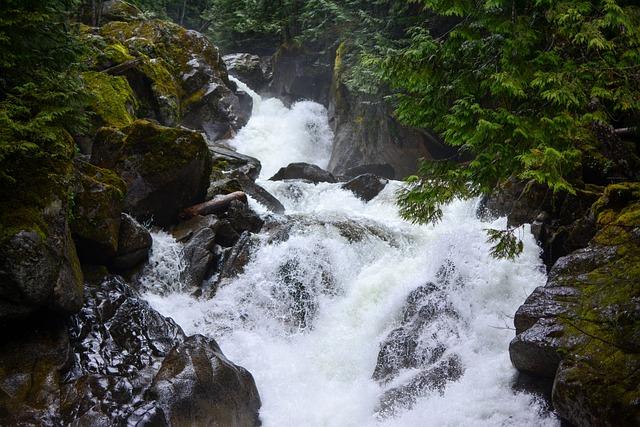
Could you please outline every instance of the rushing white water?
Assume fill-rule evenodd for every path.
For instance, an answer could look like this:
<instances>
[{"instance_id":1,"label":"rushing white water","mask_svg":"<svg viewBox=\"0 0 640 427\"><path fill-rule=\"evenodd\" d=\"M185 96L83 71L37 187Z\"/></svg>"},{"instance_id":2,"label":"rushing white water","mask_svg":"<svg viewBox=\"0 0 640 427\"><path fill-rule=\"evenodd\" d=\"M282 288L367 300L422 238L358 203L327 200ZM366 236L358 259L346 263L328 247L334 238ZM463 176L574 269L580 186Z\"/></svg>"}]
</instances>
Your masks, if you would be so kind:
<instances>
[{"instance_id":1,"label":"rushing white water","mask_svg":"<svg viewBox=\"0 0 640 427\"><path fill-rule=\"evenodd\" d=\"M504 218L488 224L475 217L476 203L456 201L445 208L443 221L434 226L415 226L400 219L393 201L398 183L391 183L378 197L366 204L338 184L259 181L285 205L288 215L272 219L288 229L288 239L275 239L265 235L243 274L221 288L212 300L197 299L179 292L164 296L154 291L146 296L157 310L175 319L187 332L212 335L230 359L252 371L262 398L261 418L265 427L296 426L310 427L425 426L548 426L559 424L553 416L543 413L541 404L530 395L514 392L511 386L516 373L508 358L508 344L513 335L511 316L532 290L546 280L539 259L539 250L527 229L522 235L525 245L524 253L515 262L491 258L484 228L505 226ZM407 370L385 386L372 379L381 343L400 322L406 299L412 291L428 282L437 282L456 315L454 328L432 332L427 328L416 339L423 346L437 341L446 346L446 353L458 356L465 371L460 379L448 382L442 393L434 390L418 397L414 405L386 418L376 415L376 408L383 392L416 372ZM296 104L290 111L274 100L257 100L253 119L232 143L242 152L258 157L266 167L266 176L291 161L292 152L302 160L323 165L328 158L326 147L317 148L331 138L323 108L313 103ZM457 280L438 281L438 274L446 265ZM156 239L153 247L170 245L171 241ZM318 123L313 132L305 132L308 123Z\"/></svg>"},{"instance_id":2,"label":"rushing white water","mask_svg":"<svg viewBox=\"0 0 640 427\"><path fill-rule=\"evenodd\" d=\"M267 179L274 175L280 167L296 162L303 162L316 164L321 167L326 168L330 159L333 135L329 126L326 109L322 105L309 101L301 101L288 108L279 100L275 98L263 99L239 80L229 77L243 90L251 95L254 104L251 118L248 123L230 143L240 152L260 159L262 164L261 177Z\"/></svg>"}]
</instances>

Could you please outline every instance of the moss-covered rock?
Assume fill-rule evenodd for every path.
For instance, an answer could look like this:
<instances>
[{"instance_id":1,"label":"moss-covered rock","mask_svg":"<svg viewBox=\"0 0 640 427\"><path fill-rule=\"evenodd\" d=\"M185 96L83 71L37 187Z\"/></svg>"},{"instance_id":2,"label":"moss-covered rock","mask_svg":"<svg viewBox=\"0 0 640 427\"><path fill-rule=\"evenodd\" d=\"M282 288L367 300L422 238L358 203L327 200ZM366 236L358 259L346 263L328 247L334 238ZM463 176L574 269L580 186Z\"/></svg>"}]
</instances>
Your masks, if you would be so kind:
<instances>
[{"instance_id":1,"label":"moss-covered rock","mask_svg":"<svg viewBox=\"0 0 640 427\"><path fill-rule=\"evenodd\" d=\"M553 389L553 403L559 414L573 424L583 426L628 426L640 424L640 183L620 183L606 187L603 196L593 205L593 212L597 219L597 232L587 247L560 259L552 269L546 286L535 291L518 311L515 319L517 335L511 345L510 351L515 367L537 375L555 377ZM539 355L549 355L546 360Z\"/></svg>"},{"instance_id":2,"label":"moss-covered rock","mask_svg":"<svg viewBox=\"0 0 640 427\"><path fill-rule=\"evenodd\" d=\"M120 220L126 189L124 181L113 171L100 168L85 162L76 161L76 181L73 211L73 218L71 224L73 234L77 245L80 258L85 262L104 263L117 254Z\"/></svg>"},{"instance_id":3,"label":"moss-covered rock","mask_svg":"<svg viewBox=\"0 0 640 427\"><path fill-rule=\"evenodd\" d=\"M132 90L125 78L120 76L112 76L105 73L92 71L83 73L83 77L88 90L92 96L91 107L98 117L100 126L123 127L129 125L134 121L137 102Z\"/></svg>"},{"instance_id":4,"label":"moss-covered rock","mask_svg":"<svg viewBox=\"0 0 640 427\"><path fill-rule=\"evenodd\" d=\"M140 103L140 116L157 120L163 125L172 126L180 124L203 131L213 140L226 136L246 123L251 109L249 97L238 97L235 86L229 81L225 66L216 47L203 35L168 22L159 20L146 20L129 22L109 22L100 29L100 35L104 41L105 49L113 50L119 46L124 46L122 52L139 60L136 64L124 72Z\"/></svg>"},{"instance_id":5,"label":"moss-covered rock","mask_svg":"<svg viewBox=\"0 0 640 427\"><path fill-rule=\"evenodd\" d=\"M118 142L113 168L126 182L127 192L124 202L124 210L142 220L150 220L159 225L168 225L175 220L182 209L203 200L207 190L211 168L210 156L206 143L200 133L184 129L164 127L145 120L139 120L123 129L124 139ZM107 144L115 141L107 139Z\"/></svg>"},{"instance_id":6,"label":"moss-covered rock","mask_svg":"<svg viewBox=\"0 0 640 427\"><path fill-rule=\"evenodd\" d=\"M46 148L54 149L56 155L31 157L14 154L3 162L9 175L16 178L16 182L9 186L0 186L0 284L0 319L25 316L43 309L48 309L68 313L78 310L82 303L82 275L68 223L71 195L70 189L73 175L72 160L75 144L69 135L60 131L57 142Z\"/></svg>"}]
</instances>

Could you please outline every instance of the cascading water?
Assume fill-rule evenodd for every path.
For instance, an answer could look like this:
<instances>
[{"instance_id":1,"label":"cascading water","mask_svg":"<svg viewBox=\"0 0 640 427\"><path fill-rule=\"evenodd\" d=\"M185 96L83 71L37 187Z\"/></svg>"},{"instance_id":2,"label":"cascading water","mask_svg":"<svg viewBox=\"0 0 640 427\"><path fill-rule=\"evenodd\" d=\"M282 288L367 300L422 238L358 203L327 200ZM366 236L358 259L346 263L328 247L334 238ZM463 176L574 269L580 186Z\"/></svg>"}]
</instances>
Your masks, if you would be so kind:
<instances>
[{"instance_id":1,"label":"cascading water","mask_svg":"<svg viewBox=\"0 0 640 427\"><path fill-rule=\"evenodd\" d=\"M197 299L181 292L162 293L149 284L147 298L158 311L175 319L187 332L212 335L230 359L252 371L262 398L261 418L265 427L294 426L536 426L559 425L532 395L514 392L511 386L516 373L508 359L508 344L513 335L510 317L533 289L545 282L538 249L529 232L524 233L525 252L514 262L491 258L484 228L505 226L504 218L488 224L475 217L476 203L456 201L445 208L443 221L434 226L415 226L400 219L393 198L399 183L391 183L374 199L367 204L336 184L312 184L294 181L280 182L258 181L286 206L286 215L267 217L268 229L241 275L224 283L213 299ZM324 108L317 104L303 101L288 109L277 99L262 100L253 92L255 113L248 124L231 143L241 152L261 159L264 179L291 161L305 161L326 167L330 153L331 133ZM158 246L176 244L169 239L155 238L154 254L177 256L178 251L165 251ZM169 273L163 270L158 276L165 279ZM162 260L160 269L172 263Z\"/></svg>"}]
</instances>

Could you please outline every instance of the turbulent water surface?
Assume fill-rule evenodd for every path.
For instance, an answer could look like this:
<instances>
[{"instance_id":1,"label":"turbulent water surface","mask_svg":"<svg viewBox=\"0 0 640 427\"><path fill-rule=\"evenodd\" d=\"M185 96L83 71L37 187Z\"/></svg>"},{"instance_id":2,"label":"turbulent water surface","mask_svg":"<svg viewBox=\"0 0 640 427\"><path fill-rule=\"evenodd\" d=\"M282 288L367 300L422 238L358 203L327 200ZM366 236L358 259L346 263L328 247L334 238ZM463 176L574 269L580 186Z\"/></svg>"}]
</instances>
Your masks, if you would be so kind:
<instances>
[{"instance_id":1,"label":"turbulent water surface","mask_svg":"<svg viewBox=\"0 0 640 427\"><path fill-rule=\"evenodd\" d=\"M508 354L513 313L535 287L544 284L545 277L539 261L539 250L528 231L523 236L526 250L515 262L491 259L484 228L505 226L505 219L485 224L475 216L476 202L454 202L445 209L443 221L434 226L414 226L400 219L393 200L398 183L391 183L378 197L366 204L336 184L266 181L279 167L298 160L327 167L332 139L325 108L313 102L300 102L287 109L278 99L261 100L254 92L254 116L231 143L241 152L259 158L264 166L260 183L284 203L287 215L268 218L272 230L281 227L288 238L275 238L266 231L243 274L224 285L212 300L199 300L181 292L179 284L180 246L165 233L154 236L153 259L154 270L147 273L148 299L158 311L175 319L187 332L213 336L230 359L252 371L263 401L261 419L266 427L295 426L534 426L559 425L534 397L511 390L515 375ZM419 329L414 339L418 349L441 349L442 357L456 357L462 374L439 387L417 390L407 403L390 412L381 410L380 401L385 392L413 378L419 369L402 369L386 384L372 379L382 344L401 323L406 300L413 290L433 281L446 307L431 324ZM252 202L254 208L267 217L267 210Z\"/></svg>"}]
</instances>

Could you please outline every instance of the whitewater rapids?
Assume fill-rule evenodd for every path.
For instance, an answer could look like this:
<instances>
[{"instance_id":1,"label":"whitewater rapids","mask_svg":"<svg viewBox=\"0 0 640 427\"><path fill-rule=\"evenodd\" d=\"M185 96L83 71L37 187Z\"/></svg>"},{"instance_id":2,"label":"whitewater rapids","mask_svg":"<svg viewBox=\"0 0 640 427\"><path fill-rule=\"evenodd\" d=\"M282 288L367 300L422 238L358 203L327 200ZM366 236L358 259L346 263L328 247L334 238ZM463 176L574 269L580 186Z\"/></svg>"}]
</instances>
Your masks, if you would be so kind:
<instances>
[{"instance_id":1,"label":"whitewater rapids","mask_svg":"<svg viewBox=\"0 0 640 427\"><path fill-rule=\"evenodd\" d=\"M263 166L260 183L286 206L286 216L275 221L298 223L290 229L288 240L280 241L263 236L243 274L221 288L212 300L196 299L181 291L178 272L183 268L179 244L165 233L155 233L151 263L158 266L147 279L149 292L145 295L155 309L175 320L189 334L206 334L216 339L229 359L252 372L262 399L261 419L265 427L294 427L541 426L558 426L558 420L533 396L512 391L516 372L509 360L508 345L513 336L512 316L529 293L546 281L538 248L528 229L523 232L524 252L515 262L491 258L484 229L506 226L505 218L488 223L476 218L477 201L456 201L445 208L443 220L434 226L416 226L400 219L393 199L399 183L392 182L376 198L366 204L338 184L266 181L281 167L298 160L326 167L331 153L332 136L324 107L306 100L287 108L277 99L262 99L239 81L238 85L254 97L254 115L231 143L239 152L259 158ZM414 406L386 419L375 415L380 396L395 383L382 385L372 379L381 343L398 326L407 295L420 286L435 280L443 265L453 265L457 279L449 281L442 290L457 313L456 333L437 337L446 344L447 353L458 355L465 370L460 380L448 382L442 393L434 392L418 397ZM296 280L304 283L308 323L291 322L300 309L282 278L283 265L292 270ZM253 209L266 216L267 210L250 199ZM345 234L344 227L357 230L357 238ZM435 338L427 333L418 339L427 342Z\"/></svg>"}]
</instances>

